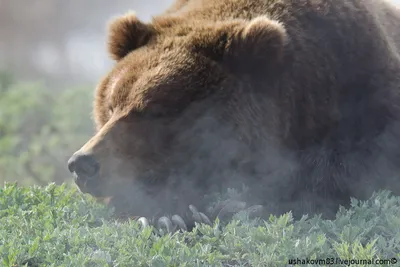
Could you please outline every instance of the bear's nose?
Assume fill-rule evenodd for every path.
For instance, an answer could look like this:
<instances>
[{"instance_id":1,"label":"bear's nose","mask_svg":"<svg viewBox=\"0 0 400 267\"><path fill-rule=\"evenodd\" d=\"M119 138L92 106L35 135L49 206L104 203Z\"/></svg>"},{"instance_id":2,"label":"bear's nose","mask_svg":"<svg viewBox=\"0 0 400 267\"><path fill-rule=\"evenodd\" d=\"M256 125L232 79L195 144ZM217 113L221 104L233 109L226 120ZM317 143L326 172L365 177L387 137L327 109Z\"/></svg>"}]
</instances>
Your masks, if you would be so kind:
<instances>
[{"instance_id":1,"label":"bear's nose","mask_svg":"<svg viewBox=\"0 0 400 267\"><path fill-rule=\"evenodd\" d=\"M88 179L92 178L98 174L100 168L99 164L94 157L95 156L85 154L78 152L77 151L68 161L68 168L71 173L75 173L78 179Z\"/></svg>"}]
</instances>

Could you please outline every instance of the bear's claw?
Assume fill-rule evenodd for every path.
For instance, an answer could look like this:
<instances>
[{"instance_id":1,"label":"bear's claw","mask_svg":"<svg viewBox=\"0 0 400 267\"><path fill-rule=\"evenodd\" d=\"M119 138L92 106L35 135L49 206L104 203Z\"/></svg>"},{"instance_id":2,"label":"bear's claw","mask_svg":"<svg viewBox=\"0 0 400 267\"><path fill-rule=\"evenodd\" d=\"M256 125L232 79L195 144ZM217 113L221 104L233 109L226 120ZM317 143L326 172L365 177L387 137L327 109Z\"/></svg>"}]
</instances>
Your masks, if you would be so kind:
<instances>
[{"instance_id":1,"label":"bear's claw","mask_svg":"<svg viewBox=\"0 0 400 267\"><path fill-rule=\"evenodd\" d=\"M211 213L212 214L212 218L224 218L226 215L239 212L245 210L246 206L246 203L241 201L233 200L228 200L221 202L214 207Z\"/></svg>"},{"instance_id":2,"label":"bear's claw","mask_svg":"<svg viewBox=\"0 0 400 267\"><path fill-rule=\"evenodd\" d=\"M164 216L159 218L157 224L157 228L162 231L165 230L166 230L167 233L171 233L175 230L176 226L174 227L173 223L171 221L168 217Z\"/></svg>"},{"instance_id":3,"label":"bear's claw","mask_svg":"<svg viewBox=\"0 0 400 267\"><path fill-rule=\"evenodd\" d=\"M139 221L142 227L143 228L148 227L150 225L148 219L144 217L140 217L138 220L138 223Z\"/></svg>"},{"instance_id":4,"label":"bear's claw","mask_svg":"<svg viewBox=\"0 0 400 267\"><path fill-rule=\"evenodd\" d=\"M245 212L248 212L250 218L251 217L262 216L263 206L261 205L255 205L251 206L245 209Z\"/></svg>"},{"instance_id":5,"label":"bear's claw","mask_svg":"<svg viewBox=\"0 0 400 267\"><path fill-rule=\"evenodd\" d=\"M212 216L211 217L213 220L217 218L223 218L229 214L235 214L241 211L247 212L250 217L258 216L263 209L263 205L254 205L246 208L246 203L244 202L232 200L228 200L220 203L211 211ZM171 219L166 216L160 217L157 222L157 229L161 232L173 233L179 229L183 231L188 231L187 225L182 217L176 214L171 217ZM195 222L199 223L203 223L207 224L211 226L212 222L208 216L201 212L193 205L189 205L189 209L192 213L191 219ZM150 224L148 219L144 217L140 217L138 220L142 228L142 229L153 224L153 219Z\"/></svg>"},{"instance_id":6,"label":"bear's claw","mask_svg":"<svg viewBox=\"0 0 400 267\"><path fill-rule=\"evenodd\" d=\"M174 224L180 227L181 230L186 231L187 231L187 226L183 219L178 215L173 215L171 219Z\"/></svg>"}]
</instances>

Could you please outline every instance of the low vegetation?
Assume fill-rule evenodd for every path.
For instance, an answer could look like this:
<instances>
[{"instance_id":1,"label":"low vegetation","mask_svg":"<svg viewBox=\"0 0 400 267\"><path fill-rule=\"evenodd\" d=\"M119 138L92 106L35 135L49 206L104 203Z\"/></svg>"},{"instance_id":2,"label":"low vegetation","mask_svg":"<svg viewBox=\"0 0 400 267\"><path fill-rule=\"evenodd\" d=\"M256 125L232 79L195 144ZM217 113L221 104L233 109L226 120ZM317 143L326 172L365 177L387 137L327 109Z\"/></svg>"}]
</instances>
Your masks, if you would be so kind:
<instances>
[{"instance_id":1,"label":"low vegetation","mask_svg":"<svg viewBox=\"0 0 400 267\"><path fill-rule=\"evenodd\" d=\"M28 185L46 185L50 182L60 183L71 180L71 176L66 166L69 156L85 142L93 134L94 127L90 117L92 107L93 91L93 86L78 86L70 88L51 88L40 82L24 82L18 81L10 74L0 70L0 185L7 181L17 181L21 184Z\"/></svg>"},{"instance_id":2,"label":"low vegetation","mask_svg":"<svg viewBox=\"0 0 400 267\"><path fill-rule=\"evenodd\" d=\"M289 213L279 217L271 216L268 221L246 219L246 214L239 214L227 224L215 221L213 226L199 225L191 232L162 235L152 227L142 229L136 221L117 222L112 216L113 211L95 202L91 197L77 192L75 188L64 184L60 185L52 184L45 187L34 186L30 187L7 183L0 191L0 265L5 266L288 266L289 261L294 259L303 266L326 266L333 261L332 266L399 266L400 254L400 198L392 196L390 192L384 191L374 195L367 201L352 200L352 207L348 210L340 208L335 221L322 220L317 216L294 221ZM381 260L372 264L355 264L359 260Z\"/></svg>"}]
</instances>

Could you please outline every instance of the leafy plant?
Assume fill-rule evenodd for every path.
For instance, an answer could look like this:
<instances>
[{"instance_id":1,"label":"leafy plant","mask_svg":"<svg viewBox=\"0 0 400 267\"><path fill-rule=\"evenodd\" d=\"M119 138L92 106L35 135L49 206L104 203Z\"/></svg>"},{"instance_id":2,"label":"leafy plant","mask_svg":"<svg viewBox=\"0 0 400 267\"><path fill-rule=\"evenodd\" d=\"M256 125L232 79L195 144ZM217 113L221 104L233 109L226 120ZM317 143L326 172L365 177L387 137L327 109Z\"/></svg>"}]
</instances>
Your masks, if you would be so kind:
<instances>
[{"instance_id":1,"label":"leafy plant","mask_svg":"<svg viewBox=\"0 0 400 267\"><path fill-rule=\"evenodd\" d=\"M6 184L0 191L0 265L5 266L61 266L283 266L296 263L311 266L348 266L353 262L355 266L399 266L400 252L400 197L395 197L385 190L365 201L354 200L350 210L340 209L335 220L322 220L317 216L294 221L290 213L279 216L270 216L269 221L255 220L234 220L223 226L217 219L213 226L197 225L192 232L170 234L161 236L151 226L142 230L135 221L119 222L112 219L112 211L97 203L89 196L81 194L66 184L60 186L53 184L43 187L20 187L15 184ZM356 265L367 260L380 261Z\"/></svg>"},{"instance_id":2,"label":"leafy plant","mask_svg":"<svg viewBox=\"0 0 400 267\"><path fill-rule=\"evenodd\" d=\"M44 185L51 181L62 182L70 178L66 166L67 158L91 136L93 125L90 119L91 106L92 98L92 89L88 87L77 87L62 91L56 90L51 90L40 83L23 83L13 81L11 77L3 73L0 77L0 182L7 181L17 181L30 184L34 183Z\"/></svg>"}]
</instances>

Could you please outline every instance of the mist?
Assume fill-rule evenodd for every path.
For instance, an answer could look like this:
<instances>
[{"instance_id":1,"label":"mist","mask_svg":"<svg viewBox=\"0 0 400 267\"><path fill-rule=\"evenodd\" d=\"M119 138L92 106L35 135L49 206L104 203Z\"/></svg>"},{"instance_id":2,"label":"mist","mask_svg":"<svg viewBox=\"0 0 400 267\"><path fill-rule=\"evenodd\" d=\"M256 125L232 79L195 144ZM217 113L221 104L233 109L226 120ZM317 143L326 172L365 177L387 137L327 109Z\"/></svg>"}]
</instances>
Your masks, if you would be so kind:
<instances>
[{"instance_id":1,"label":"mist","mask_svg":"<svg viewBox=\"0 0 400 267\"><path fill-rule=\"evenodd\" d=\"M139 18L144 21L150 21L151 17L161 12L171 4L173 0L155 1L116 0L111 2L103 0L71 1L53 0L40 0L32 2L17 0L0 0L0 68L12 73L19 81L40 81L47 85L47 90L63 92L76 85L89 84L88 93L92 95L96 84L112 67L113 63L106 51L106 25L111 18L125 13L129 10L134 10ZM207 176L209 180L220 180L224 190L231 186L239 187L243 184L256 189L261 181L263 186L252 196L243 197L245 201L253 204L262 199L267 211L281 213L299 205L299 213L306 211L315 211L313 204L324 200L314 199L308 202L309 195L302 196L303 202L287 202L279 208L273 200L281 199L292 191L295 181L291 176L302 163L296 160L291 152L276 146L275 137L265 132L251 133L251 138L261 135L263 139L248 148L237 142L236 137L229 136L233 130L229 126L223 127L210 116L205 116L189 131L178 137L183 139L198 133L198 137L193 144L192 164L188 165L177 173L175 179L193 176ZM366 197L378 186L376 177L388 176L391 180L385 182L387 188L398 188L400 183L391 171L392 167L386 165L386 157L394 154L396 136L386 131L380 138L381 152L377 157L377 168L363 173L369 183L353 185L355 192L362 191L357 195ZM94 132L91 121L88 127L77 125L77 129L81 130L84 137L75 143L68 145L63 145L56 156L50 155L56 162L47 161L41 165L41 158L43 154L39 153L32 165L38 164L45 167L58 164L58 169L44 182L55 181L60 182L73 181L66 167L67 158ZM180 202L187 206L200 196L193 189L197 188L196 184L183 184L181 188L175 189L188 192ZM19 176L1 177L4 167L0 166L0 180L17 180L24 184L26 170ZM69 116L76 120L83 118L90 122L92 114L85 110ZM209 159L204 153L214 148L219 148ZM33 137L33 129L22 135L21 139ZM19 166L9 166L17 174L22 173ZM237 162L246 152L249 160L242 162ZM22 151L32 149L22 146L16 153L18 157ZM70 103L65 103L65 109L73 110L77 107L69 107ZM258 110L243 109L252 114ZM314 153L323 153L323 149L316 149ZM208 129L208 132L199 133L199 129ZM69 114L60 112L66 119ZM91 100L84 105L92 106ZM350 186L342 182L343 187ZM268 150L260 149L269 146ZM399 128L396 123L393 128ZM5 156L7 152L0 151ZM364 191L369 186L368 193ZM320 163L325 164L323 158ZM34 179L34 183L41 183ZM236 164L234 169L231 164ZM335 203L325 205L336 205Z\"/></svg>"},{"instance_id":2,"label":"mist","mask_svg":"<svg viewBox=\"0 0 400 267\"><path fill-rule=\"evenodd\" d=\"M0 5L0 67L4 68L15 73L22 79L41 79L61 87L66 84L88 82L94 83L109 70L113 63L106 52L106 24L112 18L125 13L129 10L135 11L138 17L144 21L149 21L151 17L161 12L171 4L173 0L156 0L146 1L118 0L111 2L103 0L73 1L51 0L40 0L32 2L9 0L1 0Z\"/></svg>"}]
</instances>

